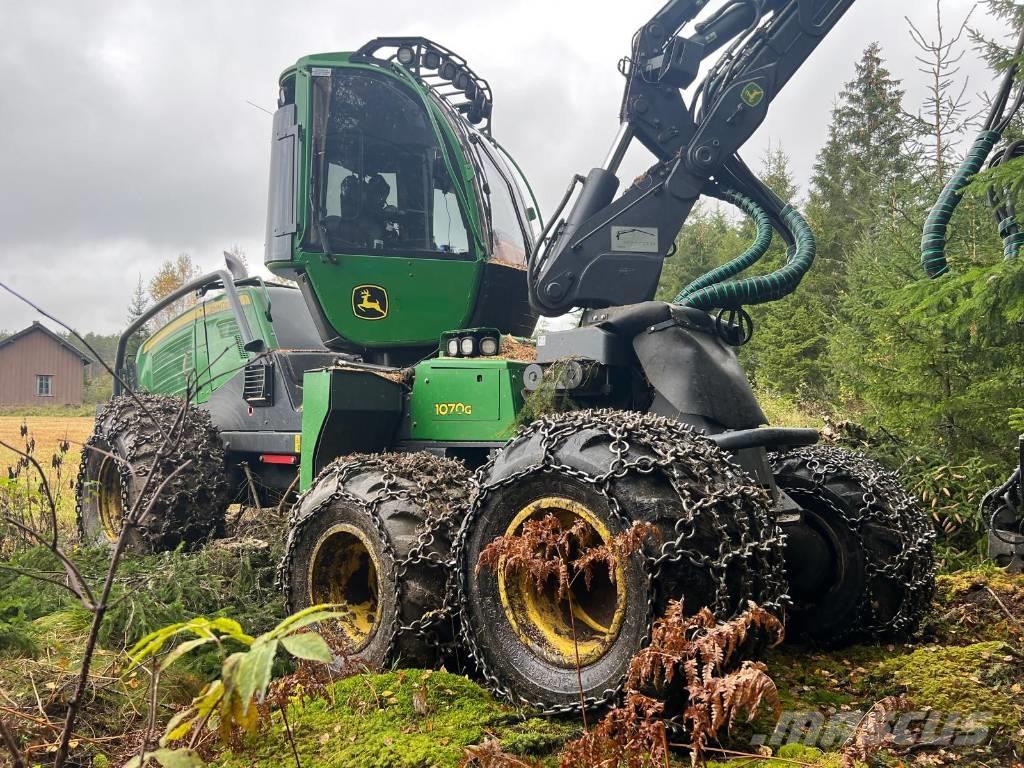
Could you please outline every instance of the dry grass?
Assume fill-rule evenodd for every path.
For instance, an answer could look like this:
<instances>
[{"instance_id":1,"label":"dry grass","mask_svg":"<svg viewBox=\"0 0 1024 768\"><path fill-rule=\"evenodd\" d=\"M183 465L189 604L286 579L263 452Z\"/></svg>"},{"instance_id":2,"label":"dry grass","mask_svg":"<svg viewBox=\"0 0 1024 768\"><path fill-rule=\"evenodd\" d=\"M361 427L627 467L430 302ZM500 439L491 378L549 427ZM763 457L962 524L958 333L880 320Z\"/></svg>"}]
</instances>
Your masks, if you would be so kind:
<instances>
[{"instance_id":1,"label":"dry grass","mask_svg":"<svg viewBox=\"0 0 1024 768\"><path fill-rule=\"evenodd\" d=\"M25 446L25 439L19 434L23 424L28 426L29 436L35 439L35 457L48 473L48 478L53 484L59 478L62 482L60 506L61 521L66 524L73 524L74 514L74 494L67 484L77 478L81 452L81 444L87 440L92 431L94 421L91 417L37 416L0 416L0 441L19 447ZM59 442L66 439L72 444L59 472L51 467L51 457L57 452ZM15 464L18 456L10 450L0 447L0 476L7 477L7 468Z\"/></svg>"}]
</instances>

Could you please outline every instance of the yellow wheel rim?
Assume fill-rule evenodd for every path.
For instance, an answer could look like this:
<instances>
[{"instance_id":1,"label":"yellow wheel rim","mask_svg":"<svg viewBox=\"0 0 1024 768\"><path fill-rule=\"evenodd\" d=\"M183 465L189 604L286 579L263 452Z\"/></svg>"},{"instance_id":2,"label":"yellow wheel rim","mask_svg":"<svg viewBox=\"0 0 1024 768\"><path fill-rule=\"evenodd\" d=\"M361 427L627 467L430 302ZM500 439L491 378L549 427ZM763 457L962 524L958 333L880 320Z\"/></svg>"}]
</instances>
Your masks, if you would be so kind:
<instances>
[{"instance_id":1,"label":"yellow wheel rim","mask_svg":"<svg viewBox=\"0 0 1024 768\"><path fill-rule=\"evenodd\" d=\"M378 571L379 565L374 550L361 531L348 524L340 524L332 527L322 534L314 546L308 576L310 604L336 604L343 615L337 622L350 652L357 652L367 645L376 629L379 619Z\"/></svg>"},{"instance_id":2,"label":"yellow wheel rim","mask_svg":"<svg viewBox=\"0 0 1024 768\"><path fill-rule=\"evenodd\" d=\"M512 573L506 576L504 562L500 560L497 570L499 594L504 614L522 642L544 659L560 667L575 667L578 658L581 665L594 663L611 648L618 636L625 611L627 595L622 561L616 564L612 579L603 563L596 566L589 589L582 576L573 579L568 599L559 599L556 581L552 578L540 590L527 572ZM582 520L590 527L595 543L607 543L611 537L609 530L589 508L578 502L560 497L546 497L530 503L518 513L506 529L505 536L518 534L527 520L540 519L554 513L565 530Z\"/></svg>"},{"instance_id":3,"label":"yellow wheel rim","mask_svg":"<svg viewBox=\"0 0 1024 768\"><path fill-rule=\"evenodd\" d=\"M121 490L121 480L116 461L109 456L105 456L100 466L96 491L97 495L96 501L100 523L104 534L110 542L115 542L120 534L123 522L123 508Z\"/></svg>"}]
</instances>

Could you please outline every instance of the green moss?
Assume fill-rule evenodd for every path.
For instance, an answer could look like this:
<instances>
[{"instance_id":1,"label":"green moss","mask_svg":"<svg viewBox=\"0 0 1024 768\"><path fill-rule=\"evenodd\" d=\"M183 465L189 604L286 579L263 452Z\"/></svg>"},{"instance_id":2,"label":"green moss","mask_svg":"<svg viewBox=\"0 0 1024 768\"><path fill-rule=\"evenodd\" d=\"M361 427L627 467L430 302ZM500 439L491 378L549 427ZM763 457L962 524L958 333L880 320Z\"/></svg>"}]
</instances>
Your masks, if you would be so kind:
<instances>
[{"instance_id":1,"label":"green moss","mask_svg":"<svg viewBox=\"0 0 1024 768\"><path fill-rule=\"evenodd\" d=\"M825 753L818 749L800 744L788 744L780 747L774 754L779 760L769 759L759 760L752 762L750 757L736 757L727 761L709 761L706 768L737 768L755 765L759 768L792 768L794 761L799 764L817 766L824 768L841 768L841 758L839 754L834 752Z\"/></svg>"},{"instance_id":2,"label":"green moss","mask_svg":"<svg viewBox=\"0 0 1024 768\"><path fill-rule=\"evenodd\" d=\"M937 579L936 603L924 626L924 635L937 643L961 645L989 641L1004 641L1018 644L1024 640L1024 629L1018 616L1024 616L1024 576L1008 574L992 565L941 576Z\"/></svg>"},{"instance_id":3,"label":"green moss","mask_svg":"<svg viewBox=\"0 0 1024 768\"><path fill-rule=\"evenodd\" d=\"M926 646L903 656L886 660L877 668L878 682L885 687L896 687L905 693L916 707L929 708L946 713L991 712L990 726L1015 732L1024 717L1024 705L1019 694L1011 689L1024 681L1024 669L1005 644L996 640L959 647Z\"/></svg>"},{"instance_id":4,"label":"green moss","mask_svg":"<svg viewBox=\"0 0 1024 768\"><path fill-rule=\"evenodd\" d=\"M1010 574L990 563L980 567L939 576L936 583L936 592L939 602L958 599L979 588L989 587L997 593L1012 594L1024 590L1024 574Z\"/></svg>"},{"instance_id":5,"label":"green moss","mask_svg":"<svg viewBox=\"0 0 1024 768\"><path fill-rule=\"evenodd\" d=\"M787 709L808 710L859 706L865 702L863 680L880 661L901 652L897 647L892 650L881 646L864 645L845 648L838 652L826 653L796 646L784 646L770 652L767 658L770 673L778 688L783 707Z\"/></svg>"},{"instance_id":6,"label":"green moss","mask_svg":"<svg viewBox=\"0 0 1024 768\"><path fill-rule=\"evenodd\" d=\"M464 748L494 735L506 750L517 754L534 754L554 751L578 731L577 723L548 719L526 718L497 704L486 690L458 675L408 670L383 674L354 676L338 682L326 697L293 704L289 709L289 721L302 764L326 768L418 768L422 766L457 767L464 757ZM247 739L240 749L225 754L211 764L227 768L279 768L283 756L291 753L279 714L274 714L272 727ZM422 695L426 692L419 712L413 698Z\"/></svg>"}]
</instances>

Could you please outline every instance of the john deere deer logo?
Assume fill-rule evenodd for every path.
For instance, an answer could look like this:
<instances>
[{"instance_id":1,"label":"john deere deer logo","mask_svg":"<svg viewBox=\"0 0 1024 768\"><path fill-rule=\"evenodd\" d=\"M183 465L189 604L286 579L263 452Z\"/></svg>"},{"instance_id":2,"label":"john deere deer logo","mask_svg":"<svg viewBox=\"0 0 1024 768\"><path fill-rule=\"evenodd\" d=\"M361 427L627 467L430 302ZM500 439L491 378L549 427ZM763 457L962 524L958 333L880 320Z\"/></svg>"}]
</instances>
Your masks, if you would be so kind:
<instances>
[{"instance_id":1,"label":"john deere deer logo","mask_svg":"<svg viewBox=\"0 0 1024 768\"><path fill-rule=\"evenodd\" d=\"M388 313L388 299L386 290L380 286L372 285L360 285L353 288L352 301L353 312L356 317L366 320L379 320L385 318Z\"/></svg>"}]
</instances>

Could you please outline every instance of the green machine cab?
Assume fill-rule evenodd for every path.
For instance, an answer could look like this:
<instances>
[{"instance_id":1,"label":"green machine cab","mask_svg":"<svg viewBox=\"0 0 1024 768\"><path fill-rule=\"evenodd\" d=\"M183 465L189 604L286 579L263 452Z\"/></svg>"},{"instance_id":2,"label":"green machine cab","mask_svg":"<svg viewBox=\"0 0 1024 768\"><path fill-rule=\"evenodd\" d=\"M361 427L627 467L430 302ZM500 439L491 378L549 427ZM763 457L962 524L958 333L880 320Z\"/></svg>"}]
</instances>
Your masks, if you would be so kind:
<instances>
[{"instance_id":1,"label":"green machine cab","mask_svg":"<svg viewBox=\"0 0 1024 768\"><path fill-rule=\"evenodd\" d=\"M265 265L273 272L298 280L328 348L361 354L365 361L402 366L423 358L452 329L489 326L511 334L530 334L537 319L528 302L525 266L535 244L535 206L524 198L525 181L490 134L491 95L489 86L454 53L423 38L379 38L353 53L307 55L281 76L279 107L274 120Z\"/></svg>"}]
</instances>

